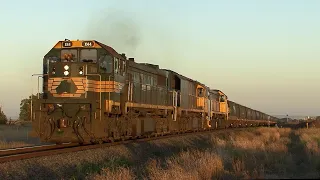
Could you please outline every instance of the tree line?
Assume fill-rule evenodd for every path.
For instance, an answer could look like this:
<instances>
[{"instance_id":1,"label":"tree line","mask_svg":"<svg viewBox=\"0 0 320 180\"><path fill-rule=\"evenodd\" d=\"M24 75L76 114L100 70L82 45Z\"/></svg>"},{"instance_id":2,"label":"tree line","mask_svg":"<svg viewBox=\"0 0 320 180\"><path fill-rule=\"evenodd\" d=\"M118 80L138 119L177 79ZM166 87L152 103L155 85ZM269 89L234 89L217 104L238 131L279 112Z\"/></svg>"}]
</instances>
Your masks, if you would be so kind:
<instances>
[{"instance_id":1,"label":"tree line","mask_svg":"<svg viewBox=\"0 0 320 180\"><path fill-rule=\"evenodd\" d=\"M8 121L7 117L3 111L1 105L0 107L0 124L6 124L7 120Z\"/></svg>"},{"instance_id":2,"label":"tree line","mask_svg":"<svg viewBox=\"0 0 320 180\"><path fill-rule=\"evenodd\" d=\"M19 120L22 121L30 121L31 113L31 96L28 97L28 98L21 100L20 107ZM38 97L35 95L31 95L33 96L32 99L36 99Z\"/></svg>"},{"instance_id":3,"label":"tree line","mask_svg":"<svg viewBox=\"0 0 320 180\"><path fill-rule=\"evenodd\" d=\"M28 96L30 97L21 100L20 107L19 119L17 120L24 121L30 121L31 113L31 96ZM4 112L3 111L1 105L0 107L0 124L6 124L8 120L8 119ZM34 100L35 98L36 100L36 95L32 95Z\"/></svg>"}]
</instances>

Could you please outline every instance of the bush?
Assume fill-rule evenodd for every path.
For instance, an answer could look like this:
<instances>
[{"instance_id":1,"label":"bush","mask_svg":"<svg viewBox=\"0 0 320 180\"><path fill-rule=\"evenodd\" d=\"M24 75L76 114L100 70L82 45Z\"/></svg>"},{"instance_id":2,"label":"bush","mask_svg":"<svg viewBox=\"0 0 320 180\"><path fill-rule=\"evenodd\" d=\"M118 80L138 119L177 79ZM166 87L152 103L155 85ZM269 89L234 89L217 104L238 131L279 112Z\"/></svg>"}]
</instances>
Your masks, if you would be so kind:
<instances>
[{"instance_id":1,"label":"bush","mask_svg":"<svg viewBox=\"0 0 320 180\"><path fill-rule=\"evenodd\" d=\"M8 120L6 116L2 110L1 106L0 108L0 124L6 124L7 120Z\"/></svg>"}]
</instances>

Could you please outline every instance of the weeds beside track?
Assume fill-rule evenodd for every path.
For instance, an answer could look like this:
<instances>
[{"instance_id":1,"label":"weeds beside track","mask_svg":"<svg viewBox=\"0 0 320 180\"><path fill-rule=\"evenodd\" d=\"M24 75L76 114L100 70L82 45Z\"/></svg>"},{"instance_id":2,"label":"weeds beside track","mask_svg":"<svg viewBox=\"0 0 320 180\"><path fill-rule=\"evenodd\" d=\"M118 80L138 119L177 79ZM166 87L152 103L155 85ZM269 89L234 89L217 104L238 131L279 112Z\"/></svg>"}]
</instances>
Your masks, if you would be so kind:
<instances>
[{"instance_id":1,"label":"weeds beside track","mask_svg":"<svg viewBox=\"0 0 320 180\"><path fill-rule=\"evenodd\" d=\"M201 131L170 134L165 135L161 136L151 137L147 137L139 139L131 139L115 142L110 143L94 144L84 144L80 145L76 143L71 143L56 145L31 146L18 148L4 149L0 150L0 163L11 161L21 160L26 159L43 156L47 156L59 154L63 153L67 153L86 150L113 146L135 142L139 142L148 141L167 138L174 137L183 136L187 135L194 134L208 133L216 131L231 131L235 128L231 128L229 129L213 129ZM236 128L234 129L252 128L254 127L242 127L240 128Z\"/></svg>"}]
</instances>

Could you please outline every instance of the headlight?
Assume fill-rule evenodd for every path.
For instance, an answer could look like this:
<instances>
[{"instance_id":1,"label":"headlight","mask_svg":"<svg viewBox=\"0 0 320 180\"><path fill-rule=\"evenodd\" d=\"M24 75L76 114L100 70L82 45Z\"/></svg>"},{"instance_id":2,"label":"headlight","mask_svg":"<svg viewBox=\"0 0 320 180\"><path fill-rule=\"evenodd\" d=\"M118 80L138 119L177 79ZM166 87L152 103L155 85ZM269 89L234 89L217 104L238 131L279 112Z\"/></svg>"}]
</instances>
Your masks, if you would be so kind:
<instances>
[{"instance_id":1,"label":"headlight","mask_svg":"<svg viewBox=\"0 0 320 180\"><path fill-rule=\"evenodd\" d=\"M79 74L82 75L83 75L83 67L80 67L79 70Z\"/></svg>"},{"instance_id":2,"label":"headlight","mask_svg":"<svg viewBox=\"0 0 320 180\"><path fill-rule=\"evenodd\" d=\"M69 68L68 64L67 66L66 64L64 67L65 70L68 70Z\"/></svg>"},{"instance_id":3,"label":"headlight","mask_svg":"<svg viewBox=\"0 0 320 180\"><path fill-rule=\"evenodd\" d=\"M69 71L64 71L64 75L67 76L69 75Z\"/></svg>"}]
</instances>

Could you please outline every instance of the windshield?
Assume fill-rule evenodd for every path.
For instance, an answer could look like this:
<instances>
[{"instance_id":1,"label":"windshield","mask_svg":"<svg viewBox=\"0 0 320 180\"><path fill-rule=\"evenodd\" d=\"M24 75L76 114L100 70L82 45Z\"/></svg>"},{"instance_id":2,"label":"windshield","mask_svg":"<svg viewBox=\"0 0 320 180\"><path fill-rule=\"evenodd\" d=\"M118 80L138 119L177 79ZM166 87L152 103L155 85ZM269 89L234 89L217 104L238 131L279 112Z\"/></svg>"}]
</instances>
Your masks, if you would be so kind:
<instances>
[{"instance_id":1,"label":"windshield","mask_svg":"<svg viewBox=\"0 0 320 180\"><path fill-rule=\"evenodd\" d=\"M79 62L91 62L96 63L97 61L97 50L95 49L84 49L80 50L80 57L78 57L78 50L76 49L62 49L61 52L61 62L77 62L79 58Z\"/></svg>"},{"instance_id":2,"label":"windshield","mask_svg":"<svg viewBox=\"0 0 320 180\"><path fill-rule=\"evenodd\" d=\"M72 62L76 62L77 60L77 50L75 49L64 49L62 50L61 51L61 61L64 62L68 62L66 61Z\"/></svg>"},{"instance_id":3,"label":"windshield","mask_svg":"<svg viewBox=\"0 0 320 180\"><path fill-rule=\"evenodd\" d=\"M97 61L97 50L95 49L82 49L80 52L80 62L91 62L96 63Z\"/></svg>"}]
</instances>

